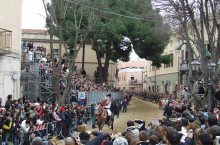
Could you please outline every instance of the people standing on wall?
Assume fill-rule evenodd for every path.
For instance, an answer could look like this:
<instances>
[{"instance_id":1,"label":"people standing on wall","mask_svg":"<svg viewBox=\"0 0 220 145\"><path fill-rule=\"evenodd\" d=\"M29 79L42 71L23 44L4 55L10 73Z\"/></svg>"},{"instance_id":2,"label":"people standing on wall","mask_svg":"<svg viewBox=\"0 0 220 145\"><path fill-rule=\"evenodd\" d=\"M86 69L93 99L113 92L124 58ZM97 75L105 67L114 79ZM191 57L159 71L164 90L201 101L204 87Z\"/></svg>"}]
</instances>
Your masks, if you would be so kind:
<instances>
[{"instance_id":1,"label":"people standing on wall","mask_svg":"<svg viewBox=\"0 0 220 145\"><path fill-rule=\"evenodd\" d=\"M45 71L46 73L45 66L45 61L41 60L39 66L41 78L42 81L46 80L45 79Z\"/></svg>"}]
</instances>

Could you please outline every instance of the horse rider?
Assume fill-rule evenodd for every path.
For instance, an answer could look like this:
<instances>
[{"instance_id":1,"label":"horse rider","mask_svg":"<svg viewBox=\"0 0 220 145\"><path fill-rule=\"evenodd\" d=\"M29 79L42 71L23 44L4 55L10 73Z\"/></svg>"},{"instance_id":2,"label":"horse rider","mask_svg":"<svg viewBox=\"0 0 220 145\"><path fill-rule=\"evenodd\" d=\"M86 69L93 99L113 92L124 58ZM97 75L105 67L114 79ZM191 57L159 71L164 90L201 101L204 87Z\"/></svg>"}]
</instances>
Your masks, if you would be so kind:
<instances>
[{"instance_id":1,"label":"horse rider","mask_svg":"<svg viewBox=\"0 0 220 145\"><path fill-rule=\"evenodd\" d=\"M110 119L112 113L110 109L111 107L111 94L107 94L106 97L106 104L103 104L105 109L106 109L107 115L106 122L109 123Z\"/></svg>"}]
</instances>

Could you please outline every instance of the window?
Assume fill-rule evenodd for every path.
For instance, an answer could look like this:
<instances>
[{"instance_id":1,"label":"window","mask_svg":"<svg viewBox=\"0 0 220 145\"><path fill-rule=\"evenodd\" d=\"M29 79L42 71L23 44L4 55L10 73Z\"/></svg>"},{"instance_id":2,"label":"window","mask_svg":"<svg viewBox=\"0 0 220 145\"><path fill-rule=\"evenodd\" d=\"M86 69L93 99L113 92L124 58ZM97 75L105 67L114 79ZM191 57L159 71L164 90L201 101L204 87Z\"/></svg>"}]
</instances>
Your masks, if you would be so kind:
<instances>
[{"instance_id":1,"label":"window","mask_svg":"<svg viewBox=\"0 0 220 145\"><path fill-rule=\"evenodd\" d=\"M181 50L181 62L184 62L185 58L184 60L184 50Z\"/></svg>"},{"instance_id":2,"label":"window","mask_svg":"<svg viewBox=\"0 0 220 145\"><path fill-rule=\"evenodd\" d=\"M170 54L171 61L170 66L171 67L173 67L173 54Z\"/></svg>"},{"instance_id":3,"label":"window","mask_svg":"<svg viewBox=\"0 0 220 145\"><path fill-rule=\"evenodd\" d=\"M164 64L164 68L174 67L173 66L173 60L174 62L173 58L173 54L169 54L169 56L171 60L172 61L168 64Z\"/></svg>"},{"instance_id":4,"label":"window","mask_svg":"<svg viewBox=\"0 0 220 145\"><path fill-rule=\"evenodd\" d=\"M12 32L8 30L2 29L0 27L0 49L3 50L11 50L12 48Z\"/></svg>"},{"instance_id":5,"label":"window","mask_svg":"<svg viewBox=\"0 0 220 145\"><path fill-rule=\"evenodd\" d=\"M170 46L172 46L173 42L173 40L170 40Z\"/></svg>"},{"instance_id":6,"label":"window","mask_svg":"<svg viewBox=\"0 0 220 145\"><path fill-rule=\"evenodd\" d=\"M152 66L152 71L155 71L156 70L156 66Z\"/></svg>"},{"instance_id":7,"label":"window","mask_svg":"<svg viewBox=\"0 0 220 145\"><path fill-rule=\"evenodd\" d=\"M131 80L134 80L134 77L131 77Z\"/></svg>"},{"instance_id":8,"label":"window","mask_svg":"<svg viewBox=\"0 0 220 145\"><path fill-rule=\"evenodd\" d=\"M185 51L185 60L188 60L188 51Z\"/></svg>"}]
</instances>

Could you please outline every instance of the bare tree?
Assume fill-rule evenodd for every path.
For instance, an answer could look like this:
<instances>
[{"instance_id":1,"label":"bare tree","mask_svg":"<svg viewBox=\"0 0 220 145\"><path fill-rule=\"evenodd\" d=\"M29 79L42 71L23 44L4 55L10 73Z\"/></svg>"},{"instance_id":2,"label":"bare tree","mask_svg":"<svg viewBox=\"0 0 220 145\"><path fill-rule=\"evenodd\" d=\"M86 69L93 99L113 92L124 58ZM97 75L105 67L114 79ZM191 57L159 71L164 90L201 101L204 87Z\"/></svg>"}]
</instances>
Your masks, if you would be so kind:
<instances>
[{"instance_id":1,"label":"bare tree","mask_svg":"<svg viewBox=\"0 0 220 145\"><path fill-rule=\"evenodd\" d=\"M83 46L89 33L93 27L96 22L96 18L92 11L90 14L87 25L83 24L82 23L83 17L84 9L78 9L79 5L78 5L77 1L73 0L63 1L65 0L51 0L51 2L45 1L47 0L41 0L43 1L46 14L47 18L47 25L48 31L50 35L50 47L52 63L53 67L52 68L52 80L53 92L57 94L58 95L57 102L60 103L64 103L66 97L67 98L68 96L72 86L72 76L74 72L75 66L75 60L77 56L78 53ZM71 9L71 12L73 12L74 20L72 23L74 23L73 28L75 31L74 37L73 42L74 40L74 45L71 49L73 50L73 54L69 56L67 61L69 62L69 72L67 75L67 80L66 84L65 89L61 95L61 92L59 87L60 85L60 78L62 78L61 73L60 75L61 69L61 63L62 57L63 57L61 53L63 48L62 47L64 44L65 48L64 47L66 53L68 49L68 47L65 41L64 42L63 33L64 32L68 30L65 30L64 24L66 20L66 16L68 9ZM59 39L59 56L58 67L56 66L53 55L53 36L56 35ZM84 25L84 26L85 32L84 30L82 34L81 28Z\"/></svg>"},{"instance_id":2,"label":"bare tree","mask_svg":"<svg viewBox=\"0 0 220 145\"><path fill-rule=\"evenodd\" d=\"M167 21L169 21L174 30L175 30L186 44L186 47L189 53L189 63L193 60L195 56L192 52L195 51L199 53L199 58L198 58L201 62L201 66L202 76L200 76L204 78L204 83L207 87L209 76L208 67L208 63L212 60L217 64L220 55L219 50L220 52L220 23L219 19L220 13L220 0L174 0L176 1L170 0L164 0L162 1L158 0L154 0L155 7L160 7L164 14ZM218 82L219 78L217 71L212 75L215 85ZM192 78L192 69L189 64L189 81L191 82ZM207 58L206 51L207 45L208 45L211 56ZM192 89L191 85L188 86Z\"/></svg>"}]
</instances>

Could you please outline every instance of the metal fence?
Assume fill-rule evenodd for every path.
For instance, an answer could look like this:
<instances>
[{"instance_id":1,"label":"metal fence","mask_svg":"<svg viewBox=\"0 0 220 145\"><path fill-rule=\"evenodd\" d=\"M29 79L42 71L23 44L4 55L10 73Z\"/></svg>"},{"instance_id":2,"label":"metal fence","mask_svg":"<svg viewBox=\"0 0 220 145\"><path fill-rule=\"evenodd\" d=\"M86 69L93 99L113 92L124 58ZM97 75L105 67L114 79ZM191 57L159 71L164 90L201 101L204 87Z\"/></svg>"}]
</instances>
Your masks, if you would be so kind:
<instances>
[{"instance_id":1,"label":"metal fence","mask_svg":"<svg viewBox=\"0 0 220 145\"><path fill-rule=\"evenodd\" d=\"M88 92L86 95L87 101L87 105L90 105L94 103L98 103L102 101L106 94L111 94L112 101L113 100L122 99L123 95L123 94L122 92L118 92L110 91L112 92L100 91L96 91L92 92Z\"/></svg>"}]
</instances>

